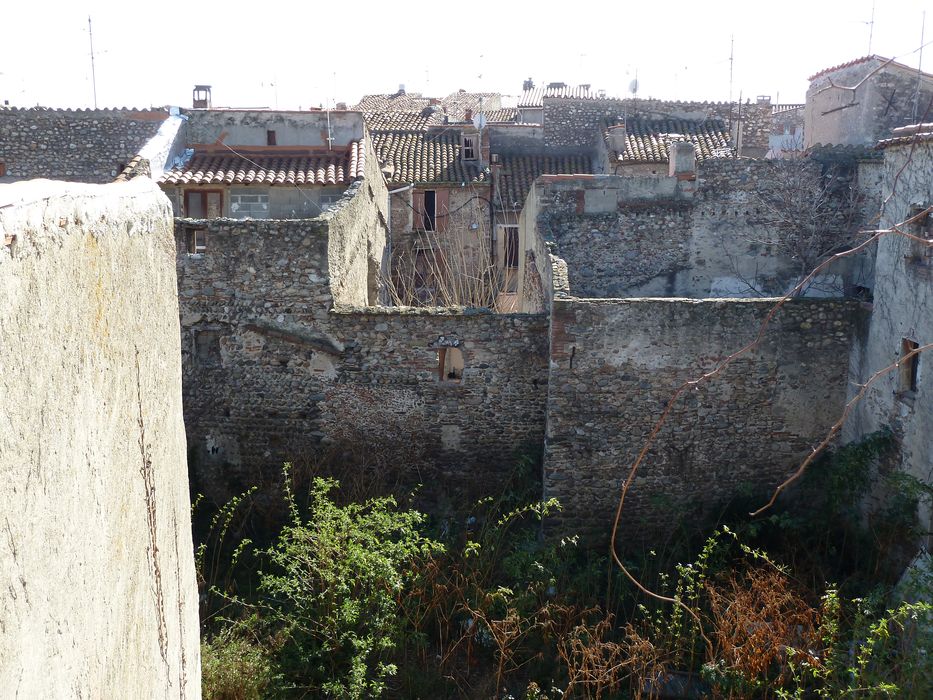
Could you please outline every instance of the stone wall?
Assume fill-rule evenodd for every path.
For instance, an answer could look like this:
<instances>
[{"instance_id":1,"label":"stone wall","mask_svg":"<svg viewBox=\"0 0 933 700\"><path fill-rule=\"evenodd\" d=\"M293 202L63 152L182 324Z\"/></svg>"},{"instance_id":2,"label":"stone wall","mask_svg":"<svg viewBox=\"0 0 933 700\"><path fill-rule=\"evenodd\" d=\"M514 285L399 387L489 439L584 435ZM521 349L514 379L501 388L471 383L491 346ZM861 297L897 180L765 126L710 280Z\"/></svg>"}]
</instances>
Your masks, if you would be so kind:
<instances>
[{"instance_id":1,"label":"stone wall","mask_svg":"<svg viewBox=\"0 0 933 700\"><path fill-rule=\"evenodd\" d=\"M0 183L33 178L45 178L94 183L111 182L156 133L169 114L164 110L72 110L0 108L0 162L5 163L6 176L0 178Z\"/></svg>"},{"instance_id":2,"label":"stone wall","mask_svg":"<svg viewBox=\"0 0 933 700\"><path fill-rule=\"evenodd\" d=\"M183 424L177 303L169 204L153 184L142 178L133 182L103 186L42 182L19 183L4 187L0 200L0 395L0 514L0 686L9 697L136 698L200 697L198 602L194 568Z\"/></svg>"},{"instance_id":3,"label":"stone wall","mask_svg":"<svg viewBox=\"0 0 933 700\"><path fill-rule=\"evenodd\" d=\"M545 495L558 497L565 510L550 527L551 532L584 532L601 541L608 537L621 486L648 434L680 383L696 378L755 337L774 300L672 300L556 298L553 302L545 467ZM681 396L644 463L626 501L621 539L629 546L669 533L677 524L703 526L702 520L744 493L764 495L784 480L840 414L846 394L850 337L859 315L857 303L825 300L795 300L779 311L759 348L731 364L720 376Z\"/></svg>"},{"instance_id":4,"label":"stone wall","mask_svg":"<svg viewBox=\"0 0 933 700\"><path fill-rule=\"evenodd\" d=\"M933 342L933 250L928 246L894 235L882 238L878 244L875 274L874 307L867 341L853 350L853 365L859 382L866 382L872 375L905 357L905 339L922 346ZM916 359L915 385L911 386L909 359L899 368L886 373L873 383L846 426L846 439L855 440L884 427L892 428L899 440L899 467L929 485L933 485L933 445L929 432L933 416L933 354L925 352ZM913 212L933 205L933 137L928 136L915 144L906 143L886 148L883 170L883 195L886 201L880 224L885 229L906 220ZM933 532L933 509L928 501L921 504L921 527ZM933 226L927 224L925 230L922 226L904 227L907 233L933 239Z\"/></svg>"},{"instance_id":5,"label":"stone wall","mask_svg":"<svg viewBox=\"0 0 933 700\"><path fill-rule=\"evenodd\" d=\"M397 453L393 466L402 466L400 477L413 484L437 475L433 488L485 493L501 484L518 453L540 453L543 438L547 364L547 320L543 316L428 309L359 309L371 299L372 276L362 274L374 261L365 245L367 230L359 226L363 211L375 209L359 191L334 216L310 220L177 222L178 269L185 379L185 416L196 488L219 502L247 487L276 479L285 460L307 465L333 449L363 450L382 455ZM466 366L460 383L438 380L438 353L449 345L462 353ZM185 227L205 226L208 248L201 256L186 253Z\"/></svg>"},{"instance_id":6,"label":"stone wall","mask_svg":"<svg viewBox=\"0 0 933 700\"><path fill-rule=\"evenodd\" d=\"M591 297L678 296L693 298L759 296L786 293L803 273L800 262L791 258L790 251L775 244L773 217L766 209L765 197L779 187L794 187L793 173L800 172L819 180L824 166L818 162L712 159L700 164L695 183L662 176L573 178L541 178L532 191L528 203L538 214L524 219L525 225L534 224L539 234L567 264L572 294ZM858 285L868 286L870 259L853 259L837 264L808 289L808 295L839 295ZM789 205L828 207L819 191L805 190L788 197ZM856 228L840 216L831 223L838 228L840 244L846 242L845 232ZM846 209L847 180L836 199L840 212ZM525 240L536 234L527 230Z\"/></svg>"},{"instance_id":7,"label":"stone wall","mask_svg":"<svg viewBox=\"0 0 933 700\"><path fill-rule=\"evenodd\" d=\"M613 123L615 119L627 115L655 119L669 118L682 119L721 119L732 128L734 142L739 141L741 146L740 155L751 157L763 157L768 151L772 108L769 100L754 104L667 101L650 99L574 99L545 96L543 133L545 146L556 148L597 149L607 122Z\"/></svg>"}]
</instances>

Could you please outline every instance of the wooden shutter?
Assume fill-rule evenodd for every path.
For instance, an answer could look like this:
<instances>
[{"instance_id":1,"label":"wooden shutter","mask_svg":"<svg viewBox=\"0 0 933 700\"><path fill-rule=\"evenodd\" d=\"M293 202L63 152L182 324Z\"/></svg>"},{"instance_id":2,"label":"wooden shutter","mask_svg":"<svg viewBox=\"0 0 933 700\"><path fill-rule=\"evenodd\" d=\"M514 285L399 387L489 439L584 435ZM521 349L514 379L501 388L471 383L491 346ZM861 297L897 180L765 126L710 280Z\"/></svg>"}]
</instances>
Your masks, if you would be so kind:
<instances>
[{"instance_id":1,"label":"wooden shutter","mask_svg":"<svg viewBox=\"0 0 933 700\"><path fill-rule=\"evenodd\" d=\"M412 206L413 212L412 225L412 229L419 230L423 230L424 202L424 190L413 190L412 195Z\"/></svg>"},{"instance_id":2,"label":"wooden shutter","mask_svg":"<svg viewBox=\"0 0 933 700\"><path fill-rule=\"evenodd\" d=\"M436 231L441 232L446 230L448 225L449 203L449 190L445 188L436 190Z\"/></svg>"}]
</instances>

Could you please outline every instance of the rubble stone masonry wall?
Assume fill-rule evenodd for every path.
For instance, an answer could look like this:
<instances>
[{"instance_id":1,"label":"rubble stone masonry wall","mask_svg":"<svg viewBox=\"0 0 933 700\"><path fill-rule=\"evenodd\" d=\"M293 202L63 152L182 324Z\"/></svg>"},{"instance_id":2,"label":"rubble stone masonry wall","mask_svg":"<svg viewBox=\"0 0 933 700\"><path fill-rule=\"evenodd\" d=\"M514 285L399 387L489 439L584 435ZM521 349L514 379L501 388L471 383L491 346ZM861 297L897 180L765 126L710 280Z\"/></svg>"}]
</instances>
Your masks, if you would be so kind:
<instances>
[{"instance_id":1,"label":"rubble stone masonry wall","mask_svg":"<svg viewBox=\"0 0 933 700\"><path fill-rule=\"evenodd\" d=\"M37 178L43 178L94 183L111 182L157 132L168 114L165 110L120 110L116 109L76 110L0 108L0 161L5 164L6 175L0 178L0 182Z\"/></svg>"},{"instance_id":2,"label":"rubble stone masonry wall","mask_svg":"<svg viewBox=\"0 0 933 700\"><path fill-rule=\"evenodd\" d=\"M152 182L142 177L132 182L102 186L44 182L17 183L0 188L0 468L0 687L7 698L194 698L200 696L199 624L183 421L179 332L170 204Z\"/></svg>"},{"instance_id":3,"label":"rubble stone masonry wall","mask_svg":"<svg viewBox=\"0 0 933 700\"><path fill-rule=\"evenodd\" d=\"M285 460L307 465L329 450L363 450L384 459L408 483L425 482L451 488L486 494L505 478L518 453L540 453L543 438L547 367L547 319L540 315L502 315L426 309L364 309L335 304L330 288L333 263L328 247L354 219L343 220L338 213L332 220L242 221L178 222L179 274L185 377L185 416L197 489L218 502L250 485L268 483L277 477ZM462 353L465 367L461 382L439 381L438 351L450 347ZM185 253L185 226L206 225L207 249L201 256ZM344 297L366 300L364 279L358 291L344 289Z\"/></svg>"},{"instance_id":4,"label":"rubble stone masonry wall","mask_svg":"<svg viewBox=\"0 0 933 700\"><path fill-rule=\"evenodd\" d=\"M776 237L767 221L762 221L762 194L774 185L776 169L801 168L800 162L741 159L713 159L700 164L697 179L692 190L676 187L676 179L667 177L567 179L539 182L532 194L538 232L567 263L571 292L578 296L596 297L677 296L694 298L756 296L785 293L794 284L801 272L797 263L768 242ZM867 284L871 260L864 257L837 263L821 281L821 288L838 297L848 285ZM803 166L820 172L820 164L812 162ZM808 195L801 192L798 199L805 203Z\"/></svg>"},{"instance_id":5,"label":"rubble stone masonry wall","mask_svg":"<svg viewBox=\"0 0 933 700\"><path fill-rule=\"evenodd\" d=\"M775 300L594 299L558 298L553 301L547 428L544 475L546 496L557 496L565 509L550 526L552 532L583 532L597 540L608 537L623 480L656 421L682 381L695 379L754 338ZM680 524L702 526L702 519L742 494L768 495L793 469L840 415L846 395L850 338L861 313L855 301L795 300L777 313L760 347L729 365L720 375L681 395L650 450L626 499L621 539L630 545L657 537Z\"/></svg>"}]
</instances>

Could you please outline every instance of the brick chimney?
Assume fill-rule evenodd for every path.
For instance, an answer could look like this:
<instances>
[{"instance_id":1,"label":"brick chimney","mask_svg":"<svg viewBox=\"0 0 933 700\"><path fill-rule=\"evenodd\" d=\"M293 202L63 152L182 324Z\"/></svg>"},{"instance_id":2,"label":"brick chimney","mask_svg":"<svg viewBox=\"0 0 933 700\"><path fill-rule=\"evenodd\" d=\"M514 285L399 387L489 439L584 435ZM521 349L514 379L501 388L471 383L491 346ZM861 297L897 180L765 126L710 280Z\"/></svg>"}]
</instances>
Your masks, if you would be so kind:
<instances>
[{"instance_id":1,"label":"brick chimney","mask_svg":"<svg viewBox=\"0 0 933 700\"><path fill-rule=\"evenodd\" d=\"M194 109L211 109L211 85L195 85L193 90L192 101L192 105Z\"/></svg>"},{"instance_id":2,"label":"brick chimney","mask_svg":"<svg viewBox=\"0 0 933 700\"><path fill-rule=\"evenodd\" d=\"M464 121L467 122L472 122L473 114L473 110L469 108L468 108L464 110Z\"/></svg>"}]
</instances>

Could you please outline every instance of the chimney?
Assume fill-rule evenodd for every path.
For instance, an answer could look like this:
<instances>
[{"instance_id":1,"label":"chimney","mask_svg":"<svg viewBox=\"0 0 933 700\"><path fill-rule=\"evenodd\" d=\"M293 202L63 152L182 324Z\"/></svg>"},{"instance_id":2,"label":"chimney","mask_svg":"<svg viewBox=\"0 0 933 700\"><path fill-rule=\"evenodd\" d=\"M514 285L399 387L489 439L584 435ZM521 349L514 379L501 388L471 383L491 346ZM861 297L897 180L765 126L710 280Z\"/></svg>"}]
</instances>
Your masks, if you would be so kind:
<instances>
[{"instance_id":1,"label":"chimney","mask_svg":"<svg viewBox=\"0 0 933 700\"><path fill-rule=\"evenodd\" d=\"M467 122L472 122L473 114L473 110L470 108L468 108L464 110L464 121Z\"/></svg>"},{"instance_id":2,"label":"chimney","mask_svg":"<svg viewBox=\"0 0 933 700\"><path fill-rule=\"evenodd\" d=\"M675 177L680 180L694 180L696 177L696 157L694 144L688 141L678 141L670 144L669 170L669 177Z\"/></svg>"},{"instance_id":3,"label":"chimney","mask_svg":"<svg viewBox=\"0 0 933 700\"><path fill-rule=\"evenodd\" d=\"M552 82L548 84L548 89L561 89L566 87L566 84L562 82Z\"/></svg>"},{"instance_id":4,"label":"chimney","mask_svg":"<svg viewBox=\"0 0 933 700\"><path fill-rule=\"evenodd\" d=\"M195 85L193 91L192 105L194 109L207 109L211 108L211 85Z\"/></svg>"},{"instance_id":5,"label":"chimney","mask_svg":"<svg viewBox=\"0 0 933 700\"><path fill-rule=\"evenodd\" d=\"M347 104L344 102L338 102L335 107L337 111L347 111Z\"/></svg>"},{"instance_id":6,"label":"chimney","mask_svg":"<svg viewBox=\"0 0 933 700\"><path fill-rule=\"evenodd\" d=\"M757 105L771 105L771 99L770 95L759 95L756 99Z\"/></svg>"},{"instance_id":7,"label":"chimney","mask_svg":"<svg viewBox=\"0 0 933 700\"><path fill-rule=\"evenodd\" d=\"M535 86L533 81L530 77L523 82L523 91L533 90Z\"/></svg>"},{"instance_id":8,"label":"chimney","mask_svg":"<svg viewBox=\"0 0 933 700\"><path fill-rule=\"evenodd\" d=\"M398 90L396 94L400 96L406 94L405 84L399 84L399 86Z\"/></svg>"},{"instance_id":9,"label":"chimney","mask_svg":"<svg viewBox=\"0 0 933 700\"><path fill-rule=\"evenodd\" d=\"M614 126L610 126L608 130L610 138L611 149L618 153L621 153L625 151L627 144L627 135L626 126L623 120L623 122Z\"/></svg>"}]
</instances>

